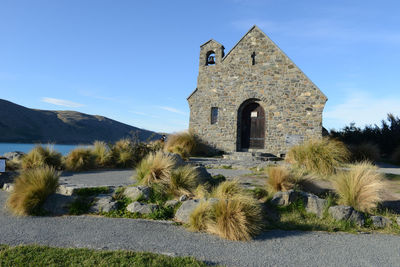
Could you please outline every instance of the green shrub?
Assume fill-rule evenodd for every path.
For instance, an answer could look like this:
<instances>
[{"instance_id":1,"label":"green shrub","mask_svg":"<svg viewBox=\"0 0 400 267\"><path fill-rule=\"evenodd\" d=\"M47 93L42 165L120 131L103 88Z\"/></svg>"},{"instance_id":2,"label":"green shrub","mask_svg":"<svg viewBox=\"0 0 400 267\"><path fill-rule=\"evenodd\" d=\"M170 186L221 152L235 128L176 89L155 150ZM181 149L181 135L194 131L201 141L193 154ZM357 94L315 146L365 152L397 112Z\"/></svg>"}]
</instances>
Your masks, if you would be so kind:
<instances>
[{"instance_id":1,"label":"green shrub","mask_svg":"<svg viewBox=\"0 0 400 267\"><path fill-rule=\"evenodd\" d=\"M353 162L359 162L366 161L376 162L380 157L380 153L379 148L377 145L369 143L364 143L362 144L356 145L352 145L348 146L350 153L350 161Z\"/></svg>"},{"instance_id":2,"label":"green shrub","mask_svg":"<svg viewBox=\"0 0 400 267\"><path fill-rule=\"evenodd\" d=\"M22 161L22 168L24 169L28 169L47 166L53 167L56 169L62 169L62 157L61 153L56 152L51 146L44 147L40 145L36 145L30 152L23 156Z\"/></svg>"},{"instance_id":3,"label":"green shrub","mask_svg":"<svg viewBox=\"0 0 400 267\"><path fill-rule=\"evenodd\" d=\"M85 148L77 148L73 150L67 155L67 156L65 160L66 169L72 171L81 171L93 169L96 167L95 161L95 157L92 152L91 149Z\"/></svg>"},{"instance_id":4,"label":"green shrub","mask_svg":"<svg viewBox=\"0 0 400 267\"><path fill-rule=\"evenodd\" d=\"M333 182L334 187L339 197L339 202L342 204L351 206L356 209L365 212L369 212L374 209L381 200L381 194L384 187L382 174L377 171L376 167L367 162L362 162L352 166L349 171L343 171L339 172Z\"/></svg>"},{"instance_id":5,"label":"green shrub","mask_svg":"<svg viewBox=\"0 0 400 267\"><path fill-rule=\"evenodd\" d=\"M335 169L344 163L348 161L349 157L349 152L345 145L339 141L326 138L320 139L307 141L300 145L294 146L290 149L286 156L285 160L290 163L295 165L295 166L303 168L310 172L326 176L330 175L335 173Z\"/></svg>"},{"instance_id":6,"label":"green shrub","mask_svg":"<svg viewBox=\"0 0 400 267\"><path fill-rule=\"evenodd\" d=\"M110 148L105 142L99 141L95 141L93 145L92 152L95 158L96 164L97 166L102 167L109 167L112 163L112 156Z\"/></svg>"},{"instance_id":7,"label":"green shrub","mask_svg":"<svg viewBox=\"0 0 400 267\"><path fill-rule=\"evenodd\" d=\"M45 166L32 169L24 170L17 179L16 177L14 190L11 194L7 202L7 205L15 215L27 215L36 213L49 195L56 192L58 185L59 173L52 167Z\"/></svg>"}]
</instances>

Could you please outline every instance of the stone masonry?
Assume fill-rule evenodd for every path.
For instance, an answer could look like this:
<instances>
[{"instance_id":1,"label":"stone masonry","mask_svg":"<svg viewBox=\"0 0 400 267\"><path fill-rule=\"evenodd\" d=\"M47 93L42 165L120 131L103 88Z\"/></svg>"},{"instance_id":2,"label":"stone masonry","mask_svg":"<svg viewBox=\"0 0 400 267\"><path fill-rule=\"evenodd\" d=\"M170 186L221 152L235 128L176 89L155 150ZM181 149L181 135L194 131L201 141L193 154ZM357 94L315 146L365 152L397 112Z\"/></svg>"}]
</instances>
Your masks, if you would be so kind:
<instances>
[{"instance_id":1,"label":"stone masonry","mask_svg":"<svg viewBox=\"0 0 400 267\"><path fill-rule=\"evenodd\" d=\"M190 109L190 123L189 128L205 142L212 146L225 152L244 151L257 151L278 155L285 154L289 147L311 138L322 138L322 114L327 98L318 88L257 26L253 26L228 53L224 56L224 47L213 39L200 46L199 76L196 89L188 98ZM241 144L242 110L251 103L255 103L262 108L265 114L265 119L263 132L263 148L244 150ZM218 114L216 120L212 124L212 108L218 108ZM215 55L215 64L210 64L209 55Z\"/></svg>"}]
</instances>

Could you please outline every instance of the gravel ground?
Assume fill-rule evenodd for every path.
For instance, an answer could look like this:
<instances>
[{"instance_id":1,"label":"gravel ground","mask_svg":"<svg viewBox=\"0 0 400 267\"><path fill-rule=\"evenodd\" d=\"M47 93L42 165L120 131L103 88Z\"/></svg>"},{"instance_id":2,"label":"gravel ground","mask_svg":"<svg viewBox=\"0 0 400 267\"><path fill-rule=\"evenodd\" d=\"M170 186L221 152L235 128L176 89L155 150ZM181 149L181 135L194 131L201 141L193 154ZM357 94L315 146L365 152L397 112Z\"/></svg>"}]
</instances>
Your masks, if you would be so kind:
<instances>
[{"instance_id":1,"label":"gravel ground","mask_svg":"<svg viewBox=\"0 0 400 267\"><path fill-rule=\"evenodd\" d=\"M256 240L249 242L234 242L221 239L215 236L201 233L194 233L187 231L182 227L173 225L169 223L143 220L105 218L90 216L36 217L13 217L4 210L0 209L0 222L1 228L0 243L13 245L26 244L38 244L51 246L89 248L111 250L120 249L161 253L174 256L192 256L212 264L222 264L228 266L381 266L400 266L400 237L391 235L371 234L333 234L318 232L280 231L270 231L259 236ZM0 190L0 205L2 208L9 193Z\"/></svg>"},{"instance_id":2,"label":"gravel ground","mask_svg":"<svg viewBox=\"0 0 400 267\"><path fill-rule=\"evenodd\" d=\"M127 170L105 170L82 172L77 173L67 172L63 172L60 178L60 184L77 185L86 187L101 186L120 186L129 185L135 182L131 177L133 176L134 172L133 170Z\"/></svg>"}]
</instances>

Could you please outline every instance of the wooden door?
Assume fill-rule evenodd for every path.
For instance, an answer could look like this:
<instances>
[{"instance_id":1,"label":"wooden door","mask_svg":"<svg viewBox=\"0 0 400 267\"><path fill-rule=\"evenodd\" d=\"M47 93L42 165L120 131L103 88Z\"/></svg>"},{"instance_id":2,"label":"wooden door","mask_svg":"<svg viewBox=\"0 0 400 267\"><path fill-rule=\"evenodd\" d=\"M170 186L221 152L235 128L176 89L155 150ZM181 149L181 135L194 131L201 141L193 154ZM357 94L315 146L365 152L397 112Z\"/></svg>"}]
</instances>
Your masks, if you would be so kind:
<instances>
[{"instance_id":1,"label":"wooden door","mask_svg":"<svg viewBox=\"0 0 400 267\"><path fill-rule=\"evenodd\" d=\"M265 133L265 114L263 108L257 103L250 103L244 108L242 112L241 133L241 147L245 149L264 149Z\"/></svg>"}]
</instances>

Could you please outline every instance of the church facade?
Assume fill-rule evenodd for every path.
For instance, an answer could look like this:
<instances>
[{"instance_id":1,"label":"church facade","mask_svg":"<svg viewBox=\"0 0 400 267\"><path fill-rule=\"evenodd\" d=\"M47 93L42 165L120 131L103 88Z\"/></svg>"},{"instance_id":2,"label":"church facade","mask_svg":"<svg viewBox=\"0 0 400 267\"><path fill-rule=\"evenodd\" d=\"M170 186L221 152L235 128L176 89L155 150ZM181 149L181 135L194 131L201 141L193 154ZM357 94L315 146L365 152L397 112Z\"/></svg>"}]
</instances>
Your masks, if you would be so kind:
<instances>
[{"instance_id":1,"label":"church facade","mask_svg":"<svg viewBox=\"0 0 400 267\"><path fill-rule=\"evenodd\" d=\"M188 98L190 109L190 116L189 129L206 143L218 149L226 152L245 151L252 151L268 153L278 156L285 154L290 147L311 138L322 138L322 114L327 98L319 89L257 26L253 26L225 56L223 45L213 40L207 42L200 46L199 74L196 89Z\"/></svg>"}]
</instances>

